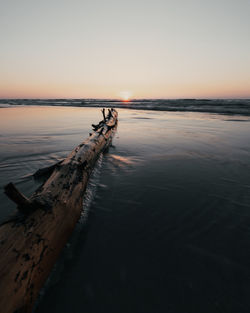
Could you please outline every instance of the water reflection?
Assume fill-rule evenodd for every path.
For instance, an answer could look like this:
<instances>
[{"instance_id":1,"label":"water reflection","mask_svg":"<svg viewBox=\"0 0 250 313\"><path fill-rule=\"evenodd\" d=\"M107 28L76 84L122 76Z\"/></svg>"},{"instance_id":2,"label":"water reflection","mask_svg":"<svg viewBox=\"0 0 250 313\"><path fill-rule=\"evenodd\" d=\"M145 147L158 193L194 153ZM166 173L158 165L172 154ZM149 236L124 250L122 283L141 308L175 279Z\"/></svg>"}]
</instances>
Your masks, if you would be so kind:
<instances>
[{"instance_id":1,"label":"water reflection","mask_svg":"<svg viewBox=\"0 0 250 313\"><path fill-rule=\"evenodd\" d=\"M123 313L154 312L194 313L207 312L249 312L250 270L249 266L250 248L249 242L250 222L249 206L250 148L249 136L250 124L237 117L239 121L223 116L193 113L177 113L119 110L119 125L116 137L108 154L104 155L99 182L95 185L96 191L89 207L89 220L88 233L83 236L79 235L75 249L56 283L46 290L45 296L36 312L119 312ZM15 145L15 132L10 129L0 140L4 151L1 155L1 182L17 177L20 181L20 188L29 189L28 184L24 179L25 175L34 171L42 164L46 165L66 154L88 134L92 122L99 119L99 112L94 110L63 108L59 120L28 134L20 128L21 135ZM45 140L39 138L50 132L50 144ZM47 108L47 113L56 114L55 108ZM12 138L12 144L8 144L6 138ZM62 121L68 126L63 129ZM39 144L39 150L34 149Z\"/></svg>"},{"instance_id":2,"label":"water reflection","mask_svg":"<svg viewBox=\"0 0 250 313\"><path fill-rule=\"evenodd\" d=\"M249 212L250 198L248 190L250 173L250 144L247 138L250 124L233 121L226 121L223 117L211 115L154 113L151 119L140 119L140 123L133 118L136 114L142 117L150 113L121 111L118 133L114 143L115 149L105 156L100 181L106 188L98 187L95 199L91 207L92 215L86 242L82 245L74 264L69 267L60 283L50 290L37 312L66 312L74 308L76 312L83 310L87 312L193 312L249 312L250 269L248 260L250 256L249 235L250 216Z\"/></svg>"}]
</instances>

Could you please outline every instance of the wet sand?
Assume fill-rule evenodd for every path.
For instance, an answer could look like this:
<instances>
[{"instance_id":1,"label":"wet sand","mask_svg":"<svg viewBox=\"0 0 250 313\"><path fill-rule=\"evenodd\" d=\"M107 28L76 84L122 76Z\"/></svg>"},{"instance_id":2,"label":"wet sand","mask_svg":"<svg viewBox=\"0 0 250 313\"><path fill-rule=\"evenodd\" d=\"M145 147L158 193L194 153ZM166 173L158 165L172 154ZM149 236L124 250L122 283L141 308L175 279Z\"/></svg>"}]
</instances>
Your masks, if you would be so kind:
<instances>
[{"instance_id":1,"label":"wet sand","mask_svg":"<svg viewBox=\"0 0 250 313\"><path fill-rule=\"evenodd\" d=\"M250 272L249 262L250 256L250 182L250 145L249 141L250 119L246 117L196 113L179 113L119 110L119 122L117 135L108 153L104 155L98 169L98 175L92 180L93 200L88 203L89 209L87 223L81 221L53 273L36 310L40 313L47 312L125 312L181 312L249 312ZM29 112L16 133L10 125L17 125L4 118L6 125L1 124L1 184L10 180L17 181L21 190L31 192L30 186L35 186L28 175L42 165L46 165L63 157L89 133L91 123L99 119L100 113L97 109L75 108L44 108L44 121L39 125L29 123ZM2 109L3 110L28 110L33 110L33 119L41 120L42 113L37 114L37 108L24 108ZM1 197L5 214L11 211L6 199Z\"/></svg>"}]
</instances>

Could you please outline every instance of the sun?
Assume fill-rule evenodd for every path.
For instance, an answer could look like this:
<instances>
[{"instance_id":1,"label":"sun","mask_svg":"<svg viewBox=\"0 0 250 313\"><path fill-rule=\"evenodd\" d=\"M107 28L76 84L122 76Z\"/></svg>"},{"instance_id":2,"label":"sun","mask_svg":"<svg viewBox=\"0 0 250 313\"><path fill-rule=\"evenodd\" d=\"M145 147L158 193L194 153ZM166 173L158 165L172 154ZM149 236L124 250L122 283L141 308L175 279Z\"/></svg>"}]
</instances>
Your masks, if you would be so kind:
<instances>
[{"instance_id":1,"label":"sun","mask_svg":"<svg viewBox=\"0 0 250 313\"><path fill-rule=\"evenodd\" d=\"M129 102L131 98L132 94L130 91L122 91L121 93L120 91L120 96L123 102L124 101L125 102Z\"/></svg>"}]
</instances>

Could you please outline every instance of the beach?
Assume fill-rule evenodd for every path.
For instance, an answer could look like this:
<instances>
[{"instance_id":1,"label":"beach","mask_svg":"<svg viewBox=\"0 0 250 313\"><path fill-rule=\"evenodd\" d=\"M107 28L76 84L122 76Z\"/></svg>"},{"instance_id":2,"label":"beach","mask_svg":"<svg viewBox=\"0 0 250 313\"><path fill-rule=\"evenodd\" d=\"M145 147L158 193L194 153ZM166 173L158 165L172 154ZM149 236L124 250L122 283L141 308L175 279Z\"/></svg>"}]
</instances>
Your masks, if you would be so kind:
<instances>
[{"instance_id":1,"label":"beach","mask_svg":"<svg viewBox=\"0 0 250 313\"><path fill-rule=\"evenodd\" d=\"M44 289L36 308L37 313L50 312L135 312L181 312L249 312L250 270L249 266L250 248L249 236L250 226L250 144L249 140L250 126L250 117L246 115L220 114L201 112L170 112L158 110L119 109L119 121L117 133L108 152L101 156L88 191L91 196L83 206L83 216ZM100 121L101 114L99 108L57 106L12 106L0 109L0 182L1 220L5 220L16 208L3 193L3 186L12 180L27 197L42 183L34 180L32 174L40 168L53 164L62 159L77 145L89 135L91 124Z\"/></svg>"}]
</instances>

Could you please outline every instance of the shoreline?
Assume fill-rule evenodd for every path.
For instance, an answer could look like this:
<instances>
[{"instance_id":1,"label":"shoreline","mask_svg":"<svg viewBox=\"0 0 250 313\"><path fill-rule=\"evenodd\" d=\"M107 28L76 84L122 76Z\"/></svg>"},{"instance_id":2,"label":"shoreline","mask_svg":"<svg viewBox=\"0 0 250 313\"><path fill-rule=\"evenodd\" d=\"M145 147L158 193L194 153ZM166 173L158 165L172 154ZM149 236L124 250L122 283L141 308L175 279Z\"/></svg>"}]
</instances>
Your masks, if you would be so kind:
<instances>
[{"instance_id":1,"label":"shoreline","mask_svg":"<svg viewBox=\"0 0 250 313\"><path fill-rule=\"evenodd\" d=\"M208 113L230 115L235 115L250 116L250 99L215 99L217 100L209 99L189 99L173 100L151 99L136 100L124 101L112 99L111 100L103 99L30 99L0 99L0 108L20 106L42 106L65 107L91 107L100 108L107 107L121 109L143 110L150 111L180 112L193 112Z\"/></svg>"}]
</instances>

